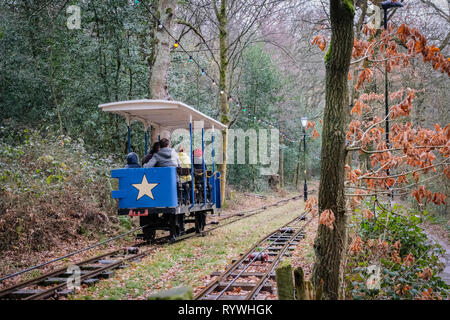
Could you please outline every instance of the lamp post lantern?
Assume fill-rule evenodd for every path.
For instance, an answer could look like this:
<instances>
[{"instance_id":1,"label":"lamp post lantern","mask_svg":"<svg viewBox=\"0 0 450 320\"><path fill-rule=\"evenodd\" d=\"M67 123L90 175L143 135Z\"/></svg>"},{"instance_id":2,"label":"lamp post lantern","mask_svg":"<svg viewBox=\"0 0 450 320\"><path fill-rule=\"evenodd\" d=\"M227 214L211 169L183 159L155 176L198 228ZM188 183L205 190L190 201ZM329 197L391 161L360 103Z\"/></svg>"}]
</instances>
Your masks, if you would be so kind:
<instances>
[{"instance_id":1,"label":"lamp post lantern","mask_svg":"<svg viewBox=\"0 0 450 320\"><path fill-rule=\"evenodd\" d=\"M307 174L306 167L306 132L305 128L306 128L308 122L307 117L302 117L301 120L301 122L303 130L303 136L304 154L304 200L306 203L307 199L308 192L307 189L307 177L306 172Z\"/></svg>"}]
</instances>

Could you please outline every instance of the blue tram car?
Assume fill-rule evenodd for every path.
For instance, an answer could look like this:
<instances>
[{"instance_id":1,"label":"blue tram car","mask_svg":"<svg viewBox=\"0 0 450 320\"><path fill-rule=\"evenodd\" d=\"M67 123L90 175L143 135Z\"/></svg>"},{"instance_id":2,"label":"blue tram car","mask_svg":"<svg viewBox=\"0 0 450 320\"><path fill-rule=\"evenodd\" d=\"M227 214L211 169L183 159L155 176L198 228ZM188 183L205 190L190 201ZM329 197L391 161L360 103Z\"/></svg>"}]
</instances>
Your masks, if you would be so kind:
<instances>
[{"instance_id":1,"label":"blue tram car","mask_svg":"<svg viewBox=\"0 0 450 320\"><path fill-rule=\"evenodd\" d=\"M206 215L215 213L221 209L221 196L220 173L215 170L214 151L214 129L226 130L226 126L181 102L161 100L135 100L116 102L98 105L103 111L119 114L125 117L128 128L128 152L131 152L130 125L132 121L139 121L144 124L145 132L145 153L148 148L148 128L152 126L152 140L156 141L163 135L167 136L176 129L189 129L191 168L171 167L132 168L111 170L111 177L118 179L119 189L112 192L112 197L119 200L119 215L139 216L143 232L142 237L149 242L155 238L156 229L169 231L171 241L175 241L177 237L190 232L202 232L206 224ZM201 126L202 136L202 163L194 169L193 142L193 124ZM205 160L204 129L212 129L212 170L207 170ZM190 181L182 182L181 177L190 177ZM191 223L194 227L186 228Z\"/></svg>"}]
</instances>

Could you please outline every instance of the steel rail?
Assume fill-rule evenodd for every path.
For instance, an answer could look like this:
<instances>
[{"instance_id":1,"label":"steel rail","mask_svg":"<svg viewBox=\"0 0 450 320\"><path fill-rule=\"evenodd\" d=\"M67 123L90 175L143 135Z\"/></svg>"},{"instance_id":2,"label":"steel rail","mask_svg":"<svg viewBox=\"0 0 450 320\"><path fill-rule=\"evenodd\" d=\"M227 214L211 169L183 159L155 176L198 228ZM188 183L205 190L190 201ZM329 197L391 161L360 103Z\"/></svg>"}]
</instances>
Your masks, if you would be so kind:
<instances>
[{"instance_id":1,"label":"steel rail","mask_svg":"<svg viewBox=\"0 0 450 320\"><path fill-rule=\"evenodd\" d=\"M285 254L286 250L297 237L305 228L312 220L310 220L304 224L301 229L299 229L280 251L272 263L269 267L269 268L261 278L258 283L255 284L255 286L249 294L247 295L246 300L251 300L256 297L267 280L268 280L269 276L280 261L280 258Z\"/></svg>"},{"instance_id":2,"label":"steel rail","mask_svg":"<svg viewBox=\"0 0 450 320\"><path fill-rule=\"evenodd\" d=\"M0 299L5 296L19 289L20 289L36 284L45 279L65 272L68 269L64 267L45 274L41 276L25 281L11 287L4 289L0 291ZM117 250L111 251L102 255L91 258L80 262L76 264L78 265L82 265L87 264L96 260L98 260L104 257L110 256L123 250L124 249L119 249L121 250Z\"/></svg>"},{"instance_id":3,"label":"steel rail","mask_svg":"<svg viewBox=\"0 0 450 320\"><path fill-rule=\"evenodd\" d=\"M36 269L52 263L99 246L140 230L142 227L140 226L129 231L96 244L73 252L66 255L41 264L20 271L0 279L2 281ZM258 208L242 212L232 215L220 220L225 220L239 215L243 213L251 213L234 220L209 229L204 231L207 233L236 222L260 213L267 209L278 205L284 202L288 202L299 198L302 196L295 196L290 198L281 200L275 203ZM11 287L0 290L0 299L15 291L38 283L45 279L65 272L67 268L60 268L33 279L25 281ZM76 263L78 265L84 265L107 256L110 256L119 253L125 249L121 248ZM196 236L194 233L189 233L176 239L177 242ZM157 241L159 242L170 237L167 236L156 238L153 242ZM140 246L146 243L146 242L135 244L132 246ZM148 249L147 251L138 255L140 256L150 253ZM92 277L94 272L84 275ZM103 268L97 270L110 269L108 268ZM59 286L52 288L53 289L59 287ZM274 231L275 234L278 231ZM33 297L29 297L27 299L31 298Z\"/></svg>"},{"instance_id":4,"label":"steel rail","mask_svg":"<svg viewBox=\"0 0 450 320\"><path fill-rule=\"evenodd\" d=\"M235 283L238 278L249 268L258 257L263 252L271 248L273 244L278 240L285 234L286 234L287 230L286 229L283 233L279 234L277 238L273 240L256 255L234 278L234 279L230 281L220 293L216 296L214 300L218 300L226 291L231 285ZM291 240L284 245L280 250L280 251L274 259L271 265L277 261L282 253L283 253L287 247L292 241L302 230L300 230L291 236ZM288 224L289 225L297 223L305 214L300 217L298 217ZM241 259L241 263L245 261L246 258L253 252L248 253L243 261ZM278 229L275 233L276 233L287 226L285 226ZM266 241L270 236L269 236L259 243ZM248 295L247 298L248 300Z\"/></svg>"},{"instance_id":5,"label":"steel rail","mask_svg":"<svg viewBox=\"0 0 450 320\"><path fill-rule=\"evenodd\" d=\"M301 197L302 196L296 196L291 198L282 200L276 203L256 209L247 211L247 213L253 211L260 210L262 211L254 212L252 213L247 215L241 216L239 214L235 214L233 215L220 220L221 221L235 216L239 216L241 217L237 219L206 230L206 232L209 232L214 230L225 226L244 219L253 216L262 212L267 209L272 207L277 206L281 203L290 201L295 200Z\"/></svg>"},{"instance_id":6,"label":"steel rail","mask_svg":"<svg viewBox=\"0 0 450 320\"><path fill-rule=\"evenodd\" d=\"M47 262L25 269L6 276L2 278L0 278L0 282L10 278L12 278L24 273L34 270L47 265L61 260L77 254L91 249L102 245L107 243L118 239L124 237L129 234L133 233L141 229L143 227L138 227L119 235L108 239L90 246L82 249L80 249L65 255L61 257L56 258Z\"/></svg>"},{"instance_id":7,"label":"steel rail","mask_svg":"<svg viewBox=\"0 0 450 320\"><path fill-rule=\"evenodd\" d=\"M86 274L80 276L80 281L86 280L96 276L104 272L118 267L126 262L135 260L143 257L149 254L153 249L153 248L145 251L141 253L131 255L122 259L119 261L109 264L104 267L94 270ZM44 299L55 295L57 296L60 290L67 286L67 283L62 283L42 292L35 294L25 298L24 300L33 300Z\"/></svg>"},{"instance_id":8,"label":"steel rail","mask_svg":"<svg viewBox=\"0 0 450 320\"><path fill-rule=\"evenodd\" d=\"M282 229L297 221L302 219L306 214L306 212L299 217L297 217L290 221L285 224L276 230L267 235L263 237L252 246L240 259L236 260L233 264L229 266L225 272L224 272L213 281L205 287L202 291L195 295L194 300L197 300L204 296L205 296L212 292L223 279L226 278L235 272L237 267L243 262L247 259L247 258L255 249L257 247L263 242L278 232ZM252 262L256 260L256 255ZM241 272L239 275L243 273Z\"/></svg>"}]
</instances>

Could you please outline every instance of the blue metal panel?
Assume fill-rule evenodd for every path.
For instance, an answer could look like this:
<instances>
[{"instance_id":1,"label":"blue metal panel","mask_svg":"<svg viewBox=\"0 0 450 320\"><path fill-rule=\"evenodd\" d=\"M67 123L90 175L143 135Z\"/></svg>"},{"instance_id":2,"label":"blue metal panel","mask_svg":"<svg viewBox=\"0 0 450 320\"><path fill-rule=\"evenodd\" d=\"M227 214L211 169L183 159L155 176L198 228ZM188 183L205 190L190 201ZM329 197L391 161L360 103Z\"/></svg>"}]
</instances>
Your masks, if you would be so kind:
<instances>
[{"instance_id":1,"label":"blue metal panel","mask_svg":"<svg viewBox=\"0 0 450 320\"><path fill-rule=\"evenodd\" d=\"M112 191L112 198L119 198L119 208L131 208L174 207L178 206L176 183L176 167L156 167L154 168L118 169L111 171L111 178L119 178L119 190Z\"/></svg>"},{"instance_id":2,"label":"blue metal panel","mask_svg":"<svg viewBox=\"0 0 450 320\"><path fill-rule=\"evenodd\" d=\"M216 191L215 178L215 174L213 173L211 177L208 178L208 183L211 187L211 198L212 204L216 204Z\"/></svg>"},{"instance_id":3,"label":"blue metal panel","mask_svg":"<svg viewBox=\"0 0 450 320\"><path fill-rule=\"evenodd\" d=\"M214 137L214 133L212 133L212 168L214 173L215 171L215 155L214 142L215 138Z\"/></svg>"},{"instance_id":4,"label":"blue metal panel","mask_svg":"<svg viewBox=\"0 0 450 320\"><path fill-rule=\"evenodd\" d=\"M215 138L214 135L214 131L213 129L212 136L212 169L213 175L210 180L210 184L212 187L212 193L211 191L212 196L212 200L213 204L216 204L216 186L215 179L216 181L215 164L215 155L214 142Z\"/></svg>"},{"instance_id":5,"label":"blue metal panel","mask_svg":"<svg viewBox=\"0 0 450 320\"><path fill-rule=\"evenodd\" d=\"M213 176L215 177L215 181L216 201L216 208L221 208L221 186L220 173L218 172Z\"/></svg>"},{"instance_id":6,"label":"blue metal panel","mask_svg":"<svg viewBox=\"0 0 450 320\"><path fill-rule=\"evenodd\" d=\"M191 179L192 183L191 194L191 204L190 208L192 208L195 204L195 194L194 190L195 186L194 181L194 166L193 147L193 136L192 127L192 123L191 121L189 126L190 130L190 143L191 161Z\"/></svg>"}]
</instances>

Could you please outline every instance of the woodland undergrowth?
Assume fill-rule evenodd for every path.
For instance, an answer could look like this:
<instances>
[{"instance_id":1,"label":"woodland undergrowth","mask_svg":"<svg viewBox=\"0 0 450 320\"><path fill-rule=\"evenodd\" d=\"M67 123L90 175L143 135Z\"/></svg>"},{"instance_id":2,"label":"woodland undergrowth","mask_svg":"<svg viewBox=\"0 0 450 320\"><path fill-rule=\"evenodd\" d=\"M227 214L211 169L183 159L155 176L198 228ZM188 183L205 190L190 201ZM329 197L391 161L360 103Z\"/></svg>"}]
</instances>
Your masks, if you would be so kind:
<instances>
[{"instance_id":1,"label":"woodland undergrowth","mask_svg":"<svg viewBox=\"0 0 450 320\"><path fill-rule=\"evenodd\" d=\"M116 203L110 198L111 190L116 188L114 179L109 178L111 169L119 166L117 161L111 157L105 157L87 152L81 139L75 141L67 136L48 133L44 134L34 130L2 125L0 132L0 251L5 250L38 251L50 249L57 244L75 241L81 237L91 239L99 238L131 226L122 224L116 216Z\"/></svg>"},{"instance_id":2,"label":"woodland undergrowth","mask_svg":"<svg viewBox=\"0 0 450 320\"><path fill-rule=\"evenodd\" d=\"M429 214L425 212L419 212L410 208L406 208L398 204L394 204L392 210L376 201L369 201L365 204L361 203L361 208L355 210L355 214L351 218L349 243L348 250L344 264L344 292L346 299L369 299L374 300L397 299L412 299L423 300L448 299L449 295L448 287L438 275L445 267L439 258L446 252L439 245L429 240L421 227L422 223L429 219Z\"/></svg>"}]
</instances>

